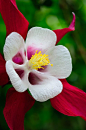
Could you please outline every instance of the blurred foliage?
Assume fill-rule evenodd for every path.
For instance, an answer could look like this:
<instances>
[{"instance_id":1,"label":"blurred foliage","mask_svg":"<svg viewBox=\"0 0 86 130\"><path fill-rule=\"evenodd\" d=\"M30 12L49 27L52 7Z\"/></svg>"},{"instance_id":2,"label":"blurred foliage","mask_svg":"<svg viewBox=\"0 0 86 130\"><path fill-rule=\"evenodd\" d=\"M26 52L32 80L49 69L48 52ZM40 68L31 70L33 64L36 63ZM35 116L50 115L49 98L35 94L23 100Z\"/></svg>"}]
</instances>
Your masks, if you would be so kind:
<instances>
[{"instance_id":1,"label":"blurred foliage","mask_svg":"<svg viewBox=\"0 0 86 130\"><path fill-rule=\"evenodd\" d=\"M75 12L76 16L76 30L73 32L68 33L67 35L63 37L61 41L57 44L62 44L68 48L71 54L73 62L73 70L69 78L67 79L69 83L73 85L78 87L86 92L86 38L85 40L86 32L86 0L37 0L16 0L18 8L23 14L29 22L30 23L29 28L33 27L34 26L38 26L51 29L51 30L68 27L72 19L72 12ZM37 102L35 104L32 108L25 116L25 123L24 121L25 126L25 130L86 130L86 124L84 120L79 117L69 117L62 114L53 109L49 101L43 103ZM6 95L6 93L10 85L6 85L6 87L0 89L0 130L9 130L9 129L5 121L3 114L3 109L5 105ZM6 34L6 30L5 25L2 19L1 14L0 16L0 51L3 55L3 48L5 41Z\"/></svg>"}]
</instances>

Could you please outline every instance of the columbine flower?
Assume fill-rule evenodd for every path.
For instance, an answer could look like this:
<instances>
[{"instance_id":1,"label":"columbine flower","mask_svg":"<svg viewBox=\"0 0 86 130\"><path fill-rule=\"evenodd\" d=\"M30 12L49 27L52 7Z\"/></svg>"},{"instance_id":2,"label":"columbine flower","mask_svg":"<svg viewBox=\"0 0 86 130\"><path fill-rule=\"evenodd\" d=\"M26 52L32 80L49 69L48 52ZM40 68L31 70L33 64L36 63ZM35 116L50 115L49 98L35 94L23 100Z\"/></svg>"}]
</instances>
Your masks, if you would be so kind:
<instances>
[{"instance_id":1,"label":"columbine flower","mask_svg":"<svg viewBox=\"0 0 86 130\"><path fill-rule=\"evenodd\" d=\"M56 38L56 34L52 31L48 29L44 29L39 27L34 27L28 32L25 45L24 40L21 35L15 32L11 33L6 39L6 42L4 48L4 54L6 62L6 71L10 78L10 80L14 88L19 92L23 92L29 89L34 99L38 101L45 101L56 96L60 93L62 92L63 86L60 80L58 79L63 79L68 77L70 75L72 68L71 59L69 51L65 47L61 45L55 46L57 40ZM19 75L17 73L18 71Z\"/></svg>"},{"instance_id":2,"label":"columbine flower","mask_svg":"<svg viewBox=\"0 0 86 130\"><path fill-rule=\"evenodd\" d=\"M11 130L24 130L24 117L26 112L31 109L35 102L35 99L39 101L45 101L49 99L50 99L51 104L55 109L64 114L70 116L79 116L84 119L86 120L86 93L79 89L69 84L68 83L65 78L69 76L71 72L72 67L71 63L71 59L69 51L64 47L60 45L58 46L53 46L56 45L54 44L59 42L64 35L69 32L75 30L75 16L73 12L73 19L69 27L67 28L51 31L47 29L43 29L38 27L33 28L29 31L27 36L28 27L29 23L28 22L17 8L15 0L0 0L0 11L6 26L7 34L6 42L4 47L4 51L5 60L3 59L2 55L0 53L0 85L4 85L8 83L9 79L7 75L8 74L13 85L13 87L8 90L6 98L6 103L3 113L4 111L4 116L8 125ZM24 40L26 37L27 34L26 44L25 45ZM27 90L28 88L31 94L32 95L30 95ZM4 63L6 59L6 64ZM5 71L5 66L6 66L6 70Z\"/></svg>"}]
</instances>

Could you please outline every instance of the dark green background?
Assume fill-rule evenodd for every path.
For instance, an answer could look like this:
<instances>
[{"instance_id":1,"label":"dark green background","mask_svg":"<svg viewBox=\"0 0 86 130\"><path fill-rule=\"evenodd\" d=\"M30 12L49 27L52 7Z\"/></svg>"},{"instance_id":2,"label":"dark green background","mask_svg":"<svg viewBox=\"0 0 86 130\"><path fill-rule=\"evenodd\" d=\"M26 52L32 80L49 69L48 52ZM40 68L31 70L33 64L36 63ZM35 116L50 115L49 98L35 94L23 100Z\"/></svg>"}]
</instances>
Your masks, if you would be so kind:
<instances>
[{"instance_id":1,"label":"dark green background","mask_svg":"<svg viewBox=\"0 0 86 130\"><path fill-rule=\"evenodd\" d=\"M63 38L58 44L61 44L67 47L71 53L73 65L73 70L69 78L67 79L69 83L73 85L78 87L86 92L86 0L16 0L19 9L30 23L29 28L36 26L38 26L51 29L51 30L63 28L68 27L72 19L72 12L75 12L76 16L76 30L67 34ZM79 117L69 117L62 114L58 112L51 106L50 101L49 101L42 103L36 102L34 106L32 108L25 116L25 123L24 121L25 126L25 130L86 130L86 122L82 119ZM7 85L6 87L2 88L0 88L0 130L9 130L9 129L5 121L3 114L3 109L5 105L6 95L7 90L11 86ZM0 51L3 55L3 48L5 41L6 34L6 30L5 25L2 19L1 14L0 16Z\"/></svg>"}]
</instances>

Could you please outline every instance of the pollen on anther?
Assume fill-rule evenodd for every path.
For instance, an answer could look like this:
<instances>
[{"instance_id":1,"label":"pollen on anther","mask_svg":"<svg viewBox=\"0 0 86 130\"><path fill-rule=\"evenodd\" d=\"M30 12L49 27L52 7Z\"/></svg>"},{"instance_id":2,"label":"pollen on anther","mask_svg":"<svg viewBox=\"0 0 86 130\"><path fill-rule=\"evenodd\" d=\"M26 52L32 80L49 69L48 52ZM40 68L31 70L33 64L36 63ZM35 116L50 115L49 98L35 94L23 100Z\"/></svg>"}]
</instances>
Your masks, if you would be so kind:
<instances>
[{"instance_id":1,"label":"pollen on anther","mask_svg":"<svg viewBox=\"0 0 86 130\"><path fill-rule=\"evenodd\" d=\"M30 60L29 61L29 65L31 68L32 69L36 69L37 70L41 68L42 69L44 69L43 66L49 65L53 66L53 64L50 64L49 56L45 54L42 54L40 50L39 53L37 49L36 52L34 55L33 54ZM38 53L37 54L37 52L38 52Z\"/></svg>"}]
</instances>

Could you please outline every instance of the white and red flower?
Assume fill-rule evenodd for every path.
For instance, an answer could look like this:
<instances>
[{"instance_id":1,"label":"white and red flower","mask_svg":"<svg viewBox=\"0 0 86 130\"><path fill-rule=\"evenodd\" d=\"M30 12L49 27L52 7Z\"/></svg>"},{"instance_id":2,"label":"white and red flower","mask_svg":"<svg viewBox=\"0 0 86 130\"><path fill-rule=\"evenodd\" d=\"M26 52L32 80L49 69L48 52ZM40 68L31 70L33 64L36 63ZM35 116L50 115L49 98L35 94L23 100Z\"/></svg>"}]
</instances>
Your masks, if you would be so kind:
<instances>
[{"instance_id":1,"label":"white and red flower","mask_svg":"<svg viewBox=\"0 0 86 130\"><path fill-rule=\"evenodd\" d=\"M70 53L69 53L68 49L61 45L55 46L57 40L56 35L54 32L48 29L44 29L39 27L35 27L31 29L28 32L25 45L24 40L21 35L15 32L13 32L6 38L6 42L4 48L4 55L6 62L6 71L15 90L19 92L23 92L27 90L28 88L35 100L42 102L52 98L56 96L60 93L62 92L63 86L60 80L58 79L63 79L67 78L70 74L72 70L72 66ZM19 72L19 76L18 74Z\"/></svg>"},{"instance_id":2,"label":"white and red flower","mask_svg":"<svg viewBox=\"0 0 86 130\"><path fill-rule=\"evenodd\" d=\"M39 27L35 27L31 29L28 31L28 27L29 23L17 8L15 0L0 0L0 11L3 19L5 23L7 32L7 36L6 41L4 47L4 53L5 61L3 58L1 54L0 55L0 85L2 86L6 84L7 84L10 80L13 86L13 87L8 90L6 98L6 104L3 112L5 118L8 125L11 130L24 130L24 117L26 112L31 109L35 102L35 100L42 102L47 100L50 99L51 104L55 109L64 114L70 116L79 116L85 120L86 120L86 93L79 89L71 85L67 82L65 78L66 78L70 75L72 68L71 57L69 51L65 47L61 45L55 46L61 39L65 34L71 31L75 31L75 15L73 12L73 19L69 27L68 28L60 29L52 31L48 29L44 29ZM32 95L30 95L27 90L28 88L31 94ZM26 39L26 44L24 41L25 37ZM27 34L27 39L26 37ZM5 68L6 65L6 70Z\"/></svg>"}]
</instances>

